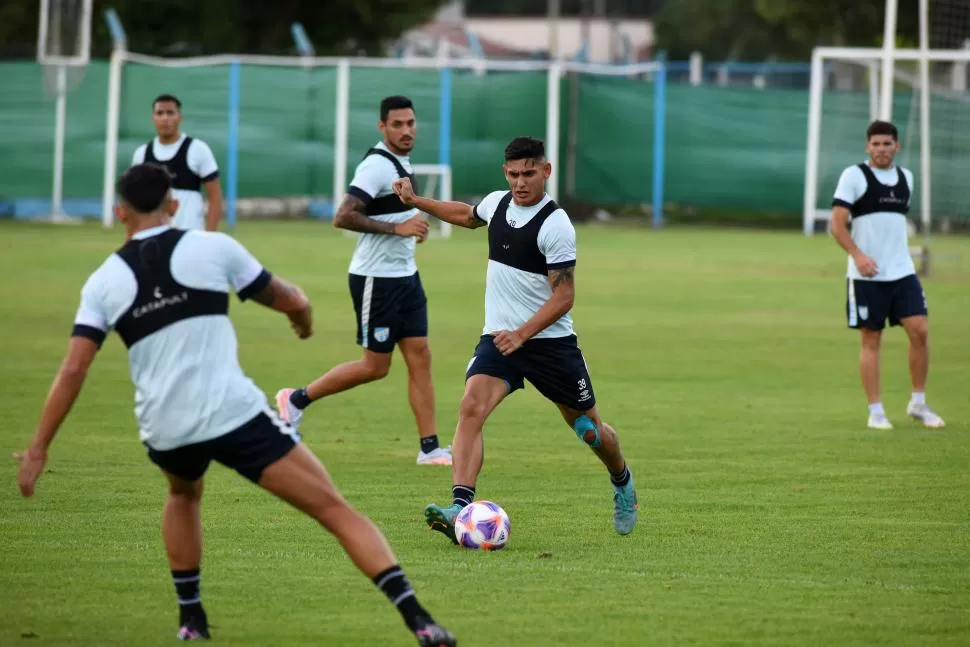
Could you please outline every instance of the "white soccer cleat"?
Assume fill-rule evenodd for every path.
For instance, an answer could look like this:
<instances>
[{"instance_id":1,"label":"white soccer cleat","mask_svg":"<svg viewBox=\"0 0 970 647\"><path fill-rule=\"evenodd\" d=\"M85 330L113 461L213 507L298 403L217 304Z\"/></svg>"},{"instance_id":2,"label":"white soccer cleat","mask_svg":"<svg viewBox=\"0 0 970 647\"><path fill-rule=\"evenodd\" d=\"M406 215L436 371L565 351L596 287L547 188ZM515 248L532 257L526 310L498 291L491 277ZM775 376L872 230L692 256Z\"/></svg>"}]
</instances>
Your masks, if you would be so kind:
<instances>
[{"instance_id":1,"label":"white soccer cleat","mask_svg":"<svg viewBox=\"0 0 970 647\"><path fill-rule=\"evenodd\" d=\"M910 402L907 408L907 415L924 425L925 427L934 429L943 428L945 424L943 419L929 408L925 403L921 404Z\"/></svg>"},{"instance_id":2,"label":"white soccer cleat","mask_svg":"<svg viewBox=\"0 0 970 647\"><path fill-rule=\"evenodd\" d=\"M888 430L892 430L893 426L884 413L870 413L867 425L869 429Z\"/></svg>"},{"instance_id":3,"label":"white soccer cleat","mask_svg":"<svg viewBox=\"0 0 970 647\"><path fill-rule=\"evenodd\" d=\"M452 465L452 459L451 448L450 447L440 447L432 451L427 453L420 451L417 457L416 465Z\"/></svg>"},{"instance_id":4,"label":"white soccer cleat","mask_svg":"<svg viewBox=\"0 0 970 647\"><path fill-rule=\"evenodd\" d=\"M291 403L290 398L295 389L291 388L286 388L278 391L275 397L277 410L280 418L291 427L295 429L298 427L304 412Z\"/></svg>"}]
</instances>

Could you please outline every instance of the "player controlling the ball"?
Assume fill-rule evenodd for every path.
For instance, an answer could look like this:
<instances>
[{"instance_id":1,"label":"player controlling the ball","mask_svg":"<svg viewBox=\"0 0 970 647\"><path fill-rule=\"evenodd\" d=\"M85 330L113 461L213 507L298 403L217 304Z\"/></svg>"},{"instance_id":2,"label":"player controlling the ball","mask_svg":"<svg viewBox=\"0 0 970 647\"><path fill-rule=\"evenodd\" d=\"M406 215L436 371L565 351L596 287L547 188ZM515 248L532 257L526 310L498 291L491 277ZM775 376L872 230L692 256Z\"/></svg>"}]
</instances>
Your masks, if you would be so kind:
<instances>
[{"instance_id":1,"label":"player controlling the ball","mask_svg":"<svg viewBox=\"0 0 970 647\"><path fill-rule=\"evenodd\" d=\"M455 541L454 521L459 512L475 498L476 481L483 464L483 426L490 413L513 391L523 388L525 379L556 405L567 423L608 468L614 492L613 524L622 536L633 531L637 518L637 497L631 473L621 452L615 430L600 417L586 363L576 339L570 314L575 295L576 238L569 216L544 191L552 171L541 140L529 137L514 138L505 151L504 171L510 190L492 192L476 205L440 201L417 196L407 178L394 182L394 191L404 203L454 225L472 229L487 226L489 255L486 283L484 331L468 365L453 447L453 505L446 507L431 504L424 510L428 525Z\"/></svg>"}]
</instances>

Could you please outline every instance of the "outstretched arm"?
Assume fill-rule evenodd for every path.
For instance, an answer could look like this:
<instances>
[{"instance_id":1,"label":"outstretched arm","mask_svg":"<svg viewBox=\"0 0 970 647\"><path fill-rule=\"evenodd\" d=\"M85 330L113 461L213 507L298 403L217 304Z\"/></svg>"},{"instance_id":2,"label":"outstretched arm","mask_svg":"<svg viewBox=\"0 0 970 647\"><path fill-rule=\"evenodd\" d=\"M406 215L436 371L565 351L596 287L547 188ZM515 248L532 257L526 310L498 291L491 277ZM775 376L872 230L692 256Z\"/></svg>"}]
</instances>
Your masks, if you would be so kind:
<instances>
[{"instance_id":1,"label":"outstretched arm","mask_svg":"<svg viewBox=\"0 0 970 647\"><path fill-rule=\"evenodd\" d=\"M97 353L99 343L83 332L71 338L67 354L61 365L49 391L33 440L25 451L14 455L21 463L18 475L18 485L23 496L28 497L33 495L36 482L43 471L46 462L48 450L56 434L79 395L88 371Z\"/></svg>"},{"instance_id":2,"label":"outstretched arm","mask_svg":"<svg viewBox=\"0 0 970 647\"><path fill-rule=\"evenodd\" d=\"M445 222L458 226L471 229L479 228L485 225L486 221L477 216L473 206L462 202L440 201L415 195L409 178L403 178L393 183L393 189L404 204L414 207Z\"/></svg>"},{"instance_id":3,"label":"outstretched arm","mask_svg":"<svg viewBox=\"0 0 970 647\"><path fill-rule=\"evenodd\" d=\"M527 341L557 321L571 310L574 304L575 292L574 278L575 264L548 270L548 279L552 289L552 295L534 315L515 331L504 331L495 336L494 342L496 346L503 354L507 355L515 351Z\"/></svg>"}]
</instances>

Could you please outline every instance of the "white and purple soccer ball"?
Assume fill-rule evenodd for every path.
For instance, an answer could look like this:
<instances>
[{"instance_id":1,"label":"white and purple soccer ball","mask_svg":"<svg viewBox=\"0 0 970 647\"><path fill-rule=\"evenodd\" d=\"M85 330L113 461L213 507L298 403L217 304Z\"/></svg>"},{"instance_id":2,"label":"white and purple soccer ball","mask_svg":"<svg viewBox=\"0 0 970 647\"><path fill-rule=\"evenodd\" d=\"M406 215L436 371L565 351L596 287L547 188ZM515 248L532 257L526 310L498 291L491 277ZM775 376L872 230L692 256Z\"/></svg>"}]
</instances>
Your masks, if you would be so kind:
<instances>
[{"instance_id":1,"label":"white and purple soccer ball","mask_svg":"<svg viewBox=\"0 0 970 647\"><path fill-rule=\"evenodd\" d=\"M509 538L511 526L507 513L496 503L484 500L474 502L463 508L456 518L455 523L455 532L459 545L471 549L490 551L499 550L505 546Z\"/></svg>"}]
</instances>

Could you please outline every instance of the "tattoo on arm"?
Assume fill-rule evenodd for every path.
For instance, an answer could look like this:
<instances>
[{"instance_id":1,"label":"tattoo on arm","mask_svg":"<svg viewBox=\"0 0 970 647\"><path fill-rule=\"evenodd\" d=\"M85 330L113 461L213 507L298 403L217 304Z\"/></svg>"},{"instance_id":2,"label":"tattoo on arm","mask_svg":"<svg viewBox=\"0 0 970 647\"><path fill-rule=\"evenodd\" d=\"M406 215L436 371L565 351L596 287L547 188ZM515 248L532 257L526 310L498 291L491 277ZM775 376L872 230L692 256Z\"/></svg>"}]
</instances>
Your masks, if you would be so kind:
<instances>
[{"instance_id":1,"label":"tattoo on arm","mask_svg":"<svg viewBox=\"0 0 970 647\"><path fill-rule=\"evenodd\" d=\"M395 224L379 221L369 217L364 213L366 206L363 201L353 195L349 195L344 198L337 211L334 218L335 227L362 233L393 234L395 229Z\"/></svg>"},{"instance_id":2,"label":"tattoo on arm","mask_svg":"<svg viewBox=\"0 0 970 647\"><path fill-rule=\"evenodd\" d=\"M549 275L549 279L554 291L561 286L565 285L572 288L574 284L574 267L567 267L559 269L552 270Z\"/></svg>"}]
</instances>

